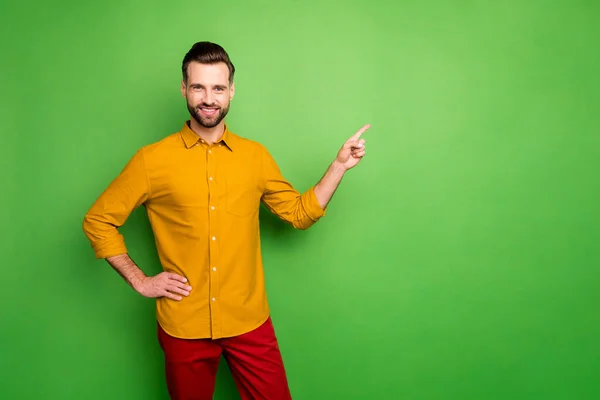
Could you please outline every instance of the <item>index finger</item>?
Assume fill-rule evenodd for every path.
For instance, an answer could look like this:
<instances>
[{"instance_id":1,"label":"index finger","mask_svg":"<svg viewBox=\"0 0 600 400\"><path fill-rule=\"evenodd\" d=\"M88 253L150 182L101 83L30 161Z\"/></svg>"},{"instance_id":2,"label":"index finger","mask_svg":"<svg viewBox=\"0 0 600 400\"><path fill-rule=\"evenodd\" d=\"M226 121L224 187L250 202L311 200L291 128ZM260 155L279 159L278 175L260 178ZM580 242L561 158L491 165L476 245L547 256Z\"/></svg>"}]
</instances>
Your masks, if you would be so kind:
<instances>
[{"instance_id":1,"label":"index finger","mask_svg":"<svg viewBox=\"0 0 600 400\"><path fill-rule=\"evenodd\" d=\"M348 141L354 141L358 140L363 133L370 128L370 124L366 124L349 139Z\"/></svg>"}]
</instances>

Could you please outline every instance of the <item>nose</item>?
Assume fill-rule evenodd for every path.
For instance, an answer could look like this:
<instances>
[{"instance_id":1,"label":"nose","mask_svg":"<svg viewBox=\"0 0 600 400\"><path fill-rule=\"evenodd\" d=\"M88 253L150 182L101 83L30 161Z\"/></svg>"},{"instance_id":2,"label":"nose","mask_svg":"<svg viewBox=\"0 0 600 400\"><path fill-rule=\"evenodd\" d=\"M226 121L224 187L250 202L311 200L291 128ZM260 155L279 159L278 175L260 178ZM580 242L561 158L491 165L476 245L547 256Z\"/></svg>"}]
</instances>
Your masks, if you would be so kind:
<instances>
[{"instance_id":1,"label":"nose","mask_svg":"<svg viewBox=\"0 0 600 400\"><path fill-rule=\"evenodd\" d=\"M210 91L206 91L205 94L205 99L204 99L206 104L211 105L214 103L215 98L212 92Z\"/></svg>"}]
</instances>

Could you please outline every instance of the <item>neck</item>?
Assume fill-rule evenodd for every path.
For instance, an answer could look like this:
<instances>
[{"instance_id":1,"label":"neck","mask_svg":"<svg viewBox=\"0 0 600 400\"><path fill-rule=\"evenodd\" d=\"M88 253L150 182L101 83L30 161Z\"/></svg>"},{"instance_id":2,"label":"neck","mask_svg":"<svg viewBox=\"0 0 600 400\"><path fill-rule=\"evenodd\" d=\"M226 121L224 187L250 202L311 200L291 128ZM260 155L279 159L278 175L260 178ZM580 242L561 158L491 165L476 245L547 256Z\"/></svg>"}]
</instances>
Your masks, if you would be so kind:
<instances>
[{"instance_id":1,"label":"neck","mask_svg":"<svg viewBox=\"0 0 600 400\"><path fill-rule=\"evenodd\" d=\"M192 117L190 120L190 127L193 132L210 144L217 142L223 134L225 129L225 124L223 119L217 126L211 128L207 128L201 125Z\"/></svg>"}]
</instances>

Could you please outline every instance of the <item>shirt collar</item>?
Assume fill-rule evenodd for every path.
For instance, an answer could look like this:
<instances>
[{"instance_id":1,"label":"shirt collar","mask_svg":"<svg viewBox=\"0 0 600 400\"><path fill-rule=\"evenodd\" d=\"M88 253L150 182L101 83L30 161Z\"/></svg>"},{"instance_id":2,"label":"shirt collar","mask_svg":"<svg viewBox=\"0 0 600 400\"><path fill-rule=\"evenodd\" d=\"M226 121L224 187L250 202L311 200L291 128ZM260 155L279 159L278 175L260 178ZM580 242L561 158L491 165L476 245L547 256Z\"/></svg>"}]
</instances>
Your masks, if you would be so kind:
<instances>
[{"instance_id":1,"label":"shirt collar","mask_svg":"<svg viewBox=\"0 0 600 400\"><path fill-rule=\"evenodd\" d=\"M189 125L190 121L189 120L184 123L183 127L180 132L184 142L186 148L191 148L199 142L201 138L191 129ZM228 128L226 123L224 127L224 132L221 138L216 142L219 143L221 142L232 151L235 146L236 137Z\"/></svg>"}]
</instances>

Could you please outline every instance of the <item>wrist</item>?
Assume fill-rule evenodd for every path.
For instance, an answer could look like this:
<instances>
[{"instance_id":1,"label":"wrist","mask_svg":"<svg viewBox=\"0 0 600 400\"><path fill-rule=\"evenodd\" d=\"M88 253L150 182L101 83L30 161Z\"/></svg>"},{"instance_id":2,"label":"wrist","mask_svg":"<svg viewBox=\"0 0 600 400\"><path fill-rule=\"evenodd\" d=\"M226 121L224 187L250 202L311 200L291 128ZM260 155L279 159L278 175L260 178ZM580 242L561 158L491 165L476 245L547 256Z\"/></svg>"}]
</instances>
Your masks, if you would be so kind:
<instances>
[{"instance_id":1,"label":"wrist","mask_svg":"<svg viewBox=\"0 0 600 400\"><path fill-rule=\"evenodd\" d=\"M336 159L332 164L331 167L333 172L338 174L343 175L347 170L347 169L344 164L345 163L342 163Z\"/></svg>"},{"instance_id":2,"label":"wrist","mask_svg":"<svg viewBox=\"0 0 600 400\"><path fill-rule=\"evenodd\" d=\"M132 287L136 292L141 293L142 289L144 285L145 279L148 277L142 276L135 276L131 281L130 283Z\"/></svg>"}]
</instances>

